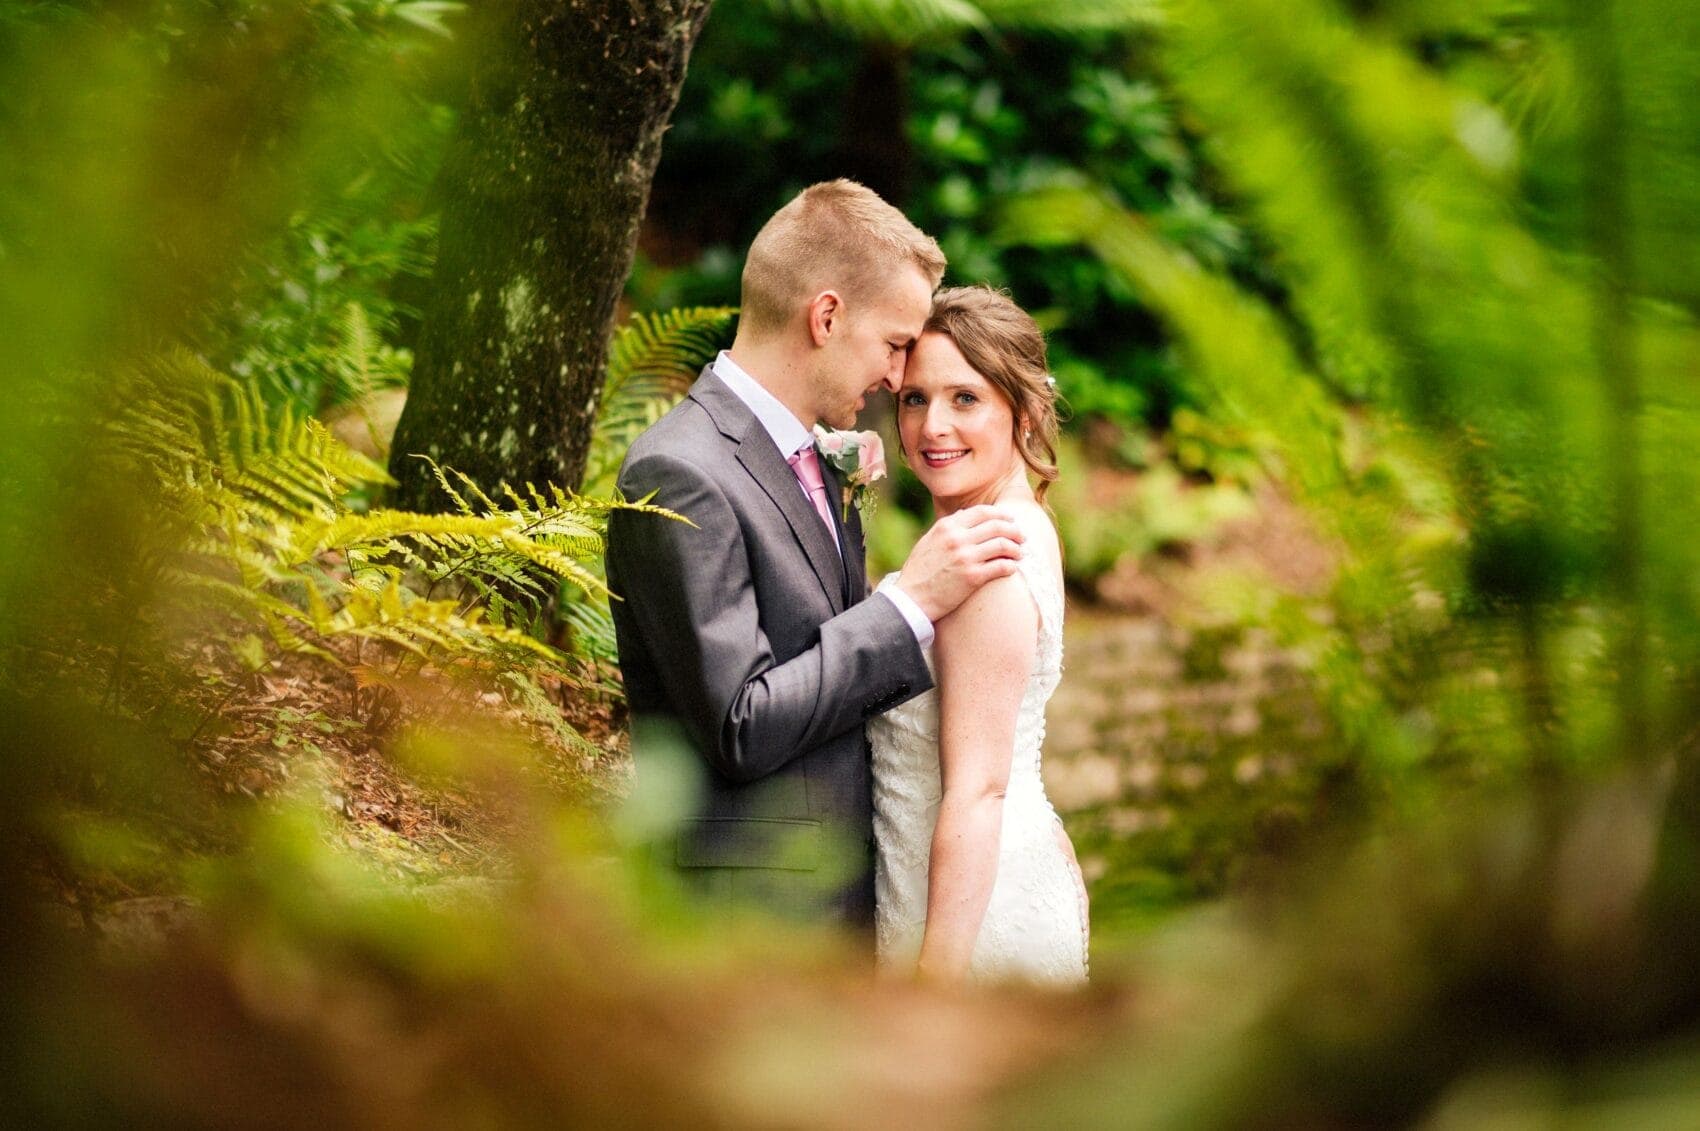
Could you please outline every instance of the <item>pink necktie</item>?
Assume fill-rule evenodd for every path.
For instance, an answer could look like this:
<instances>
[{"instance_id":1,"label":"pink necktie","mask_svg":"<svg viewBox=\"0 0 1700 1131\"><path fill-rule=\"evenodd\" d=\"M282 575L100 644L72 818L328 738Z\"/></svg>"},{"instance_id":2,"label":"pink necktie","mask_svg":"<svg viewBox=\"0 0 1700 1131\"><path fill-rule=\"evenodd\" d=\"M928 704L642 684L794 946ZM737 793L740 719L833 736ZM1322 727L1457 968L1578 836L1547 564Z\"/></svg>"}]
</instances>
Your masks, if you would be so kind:
<instances>
[{"instance_id":1,"label":"pink necktie","mask_svg":"<svg viewBox=\"0 0 1700 1131\"><path fill-rule=\"evenodd\" d=\"M811 444L799 450L788 461L837 545L837 535L831 514L826 487L815 447Z\"/></svg>"}]
</instances>

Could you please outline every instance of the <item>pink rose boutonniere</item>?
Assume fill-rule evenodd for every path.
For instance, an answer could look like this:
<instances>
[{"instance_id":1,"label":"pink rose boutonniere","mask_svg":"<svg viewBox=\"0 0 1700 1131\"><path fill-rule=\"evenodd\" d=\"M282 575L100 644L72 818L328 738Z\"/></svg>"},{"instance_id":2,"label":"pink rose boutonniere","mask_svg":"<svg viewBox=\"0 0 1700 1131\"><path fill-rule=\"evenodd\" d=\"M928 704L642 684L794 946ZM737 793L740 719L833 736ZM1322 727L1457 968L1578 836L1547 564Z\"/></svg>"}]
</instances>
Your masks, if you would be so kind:
<instances>
[{"instance_id":1,"label":"pink rose boutonniere","mask_svg":"<svg viewBox=\"0 0 1700 1131\"><path fill-rule=\"evenodd\" d=\"M875 431L846 431L825 429L817 425L815 429L817 448L821 456L837 470L844 485L841 513L841 519L847 522L849 507L854 503L866 521L871 514L874 498L867 487L887 474L882 437Z\"/></svg>"}]
</instances>

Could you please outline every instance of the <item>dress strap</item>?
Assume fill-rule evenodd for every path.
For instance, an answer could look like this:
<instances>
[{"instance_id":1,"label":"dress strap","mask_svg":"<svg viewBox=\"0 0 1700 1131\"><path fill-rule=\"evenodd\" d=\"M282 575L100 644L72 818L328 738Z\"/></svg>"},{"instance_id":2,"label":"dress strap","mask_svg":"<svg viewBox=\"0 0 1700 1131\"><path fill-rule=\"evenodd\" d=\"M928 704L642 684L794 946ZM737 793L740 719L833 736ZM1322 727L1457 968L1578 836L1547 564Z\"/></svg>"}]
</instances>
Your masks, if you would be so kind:
<instances>
[{"instance_id":1,"label":"dress strap","mask_svg":"<svg viewBox=\"0 0 1700 1131\"><path fill-rule=\"evenodd\" d=\"M1026 582L1039 612L1041 623L1041 634L1057 635L1060 630L1063 613L1060 584L1047 566L1034 558L1024 557L1018 560L1018 570Z\"/></svg>"}]
</instances>

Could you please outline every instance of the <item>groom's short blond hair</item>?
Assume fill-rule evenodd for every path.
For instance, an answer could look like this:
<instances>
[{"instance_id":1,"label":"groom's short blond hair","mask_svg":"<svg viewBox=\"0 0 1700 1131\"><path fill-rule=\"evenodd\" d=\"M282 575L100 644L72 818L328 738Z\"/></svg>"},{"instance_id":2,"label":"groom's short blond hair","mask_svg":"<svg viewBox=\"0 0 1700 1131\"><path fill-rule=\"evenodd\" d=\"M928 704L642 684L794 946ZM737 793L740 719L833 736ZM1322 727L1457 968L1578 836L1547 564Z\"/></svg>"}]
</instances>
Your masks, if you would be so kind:
<instances>
[{"instance_id":1,"label":"groom's short blond hair","mask_svg":"<svg viewBox=\"0 0 1700 1131\"><path fill-rule=\"evenodd\" d=\"M839 179L810 186L775 213L757 234L749 250L742 273L741 324L759 332L779 331L813 295L827 289L839 290L847 299L865 295L887 284L900 268L913 264L936 289L947 263L938 243L867 187L851 180Z\"/></svg>"}]
</instances>

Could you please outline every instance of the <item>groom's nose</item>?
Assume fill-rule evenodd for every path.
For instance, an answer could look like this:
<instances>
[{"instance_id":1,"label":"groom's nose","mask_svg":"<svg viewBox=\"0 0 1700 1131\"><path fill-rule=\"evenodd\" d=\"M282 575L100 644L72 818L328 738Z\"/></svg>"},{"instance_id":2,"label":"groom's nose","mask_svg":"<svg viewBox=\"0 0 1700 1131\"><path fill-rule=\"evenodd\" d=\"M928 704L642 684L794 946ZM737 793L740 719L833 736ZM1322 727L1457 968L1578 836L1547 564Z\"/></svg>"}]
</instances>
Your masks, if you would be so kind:
<instances>
[{"instance_id":1,"label":"groom's nose","mask_svg":"<svg viewBox=\"0 0 1700 1131\"><path fill-rule=\"evenodd\" d=\"M898 353L881 382L882 386L889 392L896 394L902 384L907 356L907 351Z\"/></svg>"}]
</instances>

